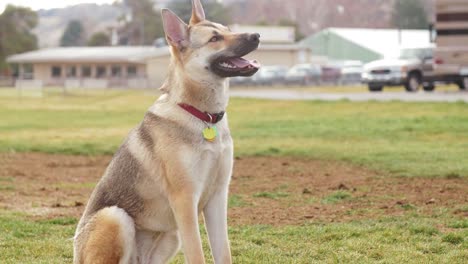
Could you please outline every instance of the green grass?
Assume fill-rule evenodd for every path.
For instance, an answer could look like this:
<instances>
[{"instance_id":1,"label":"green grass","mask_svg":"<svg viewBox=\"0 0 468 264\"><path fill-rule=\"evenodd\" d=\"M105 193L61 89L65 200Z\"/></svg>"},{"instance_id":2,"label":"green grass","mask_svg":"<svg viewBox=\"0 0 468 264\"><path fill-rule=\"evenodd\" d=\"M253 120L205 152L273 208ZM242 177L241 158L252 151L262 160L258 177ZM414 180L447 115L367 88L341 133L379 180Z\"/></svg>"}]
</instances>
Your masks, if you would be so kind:
<instances>
[{"instance_id":1,"label":"green grass","mask_svg":"<svg viewBox=\"0 0 468 264\"><path fill-rule=\"evenodd\" d=\"M241 195L230 195L228 201L228 207L230 208L237 207L241 207L249 205L243 198Z\"/></svg>"},{"instance_id":2,"label":"green grass","mask_svg":"<svg viewBox=\"0 0 468 264\"><path fill-rule=\"evenodd\" d=\"M468 154L468 104L462 103L411 103L393 102L389 103L371 102L360 103L346 102L278 102L254 100L234 100L230 118L238 155L288 155L305 156L324 159L337 159L351 162L394 174L404 176L455 176L464 177L468 176Z\"/></svg>"},{"instance_id":3,"label":"green grass","mask_svg":"<svg viewBox=\"0 0 468 264\"><path fill-rule=\"evenodd\" d=\"M453 222L448 225L448 227L453 228L468 228L468 219L463 219L465 220L455 221Z\"/></svg>"},{"instance_id":4,"label":"green grass","mask_svg":"<svg viewBox=\"0 0 468 264\"><path fill-rule=\"evenodd\" d=\"M327 196L322 199L322 203L327 204L334 204L347 199L351 198L352 196L349 192L343 191L337 191Z\"/></svg>"},{"instance_id":5,"label":"green grass","mask_svg":"<svg viewBox=\"0 0 468 264\"><path fill-rule=\"evenodd\" d=\"M465 242L465 239L467 234L462 235L453 233L449 233L449 234L443 236L442 239L443 242L451 243L452 244L457 245L461 244Z\"/></svg>"},{"instance_id":6,"label":"green grass","mask_svg":"<svg viewBox=\"0 0 468 264\"><path fill-rule=\"evenodd\" d=\"M280 192L259 192L254 194L253 197L258 198L263 198L274 199L274 200L286 197L290 196L289 195L288 193Z\"/></svg>"},{"instance_id":7,"label":"green grass","mask_svg":"<svg viewBox=\"0 0 468 264\"><path fill-rule=\"evenodd\" d=\"M233 259L234 263L305 263L442 263L466 263L468 256L468 232L466 228L449 231L439 231L440 223L434 219L429 219L419 216L406 216L397 218L390 217L377 220L367 220L344 223L318 223L295 226L274 227L265 225L261 226L238 226L229 228ZM29 220L25 215L2 212L0 218L0 254L3 263L72 263L72 239L76 223L76 219L62 218L50 220ZM205 254L210 259L205 231L202 226L204 242ZM172 263L183 263L183 257L180 253ZM439 219L443 222L445 218ZM212 263L211 259L207 262Z\"/></svg>"},{"instance_id":8,"label":"green grass","mask_svg":"<svg viewBox=\"0 0 468 264\"><path fill-rule=\"evenodd\" d=\"M302 102L232 99L229 109L230 126L236 145L236 155L293 156L340 160L379 170L383 176L440 177L448 179L466 179L468 175L468 105L463 103L437 103L367 102L363 103L310 101ZM337 222L323 222L312 220L300 226L231 226L229 230L234 263L466 263L468 256L468 224L464 216L468 211L468 206L461 204L452 209L441 204L428 214L414 205L407 203L399 205L404 209L401 216L393 217L377 214L374 219ZM14 151L96 155L113 153L130 129L140 122L145 111L157 97L156 92L140 91L77 91L65 97L56 89L46 90L43 98L26 97L18 98L13 90L0 90L0 152ZM78 219L68 217L45 219L33 219L28 215L0 209L0 263L72 263L72 239ZM229 199L229 208L250 206L249 201L271 199L282 201L290 199L286 184L272 191L255 193L251 197L233 194ZM349 192L336 191L324 197L309 197L304 202L309 204L320 203L330 206L340 206L348 200L360 199ZM15 178L0 174L0 192L15 192ZM51 185L67 189L92 188L95 183L70 183L64 182ZM360 209L349 208L349 217L360 214ZM202 227L205 253L208 257L206 234ZM180 253L172 263L183 263L183 257ZM290 168L297 173L298 168Z\"/></svg>"},{"instance_id":9,"label":"green grass","mask_svg":"<svg viewBox=\"0 0 468 264\"><path fill-rule=\"evenodd\" d=\"M71 248L76 221L66 221L58 219L51 221L36 221L28 220L24 215L5 212L0 212L0 254L2 263L71 263L73 258L73 252Z\"/></svg>"},{"instance_id":10,"label":"green grass","mask_svg":"<svg viewBox=\"0 0 468 264\"><path fill-rule=\"evenodd\" d=\"M232 99L229 109L230 124L235 143L235 155L302 156L317 158L341 160L402 176L423 176L461 178L468 176L468 115L468 103L459 103L349 102L345 101L335 102L308 101L298 102L240 99ZM157 97L156 92L140 91L96 91L78 92L65 97L57 90L46 90L44 98L18 98L7 92L0 93L0 151L37 152L92 155L113 153L130 130L140 122L145 111Z\"/></svg>"}]
</instances>

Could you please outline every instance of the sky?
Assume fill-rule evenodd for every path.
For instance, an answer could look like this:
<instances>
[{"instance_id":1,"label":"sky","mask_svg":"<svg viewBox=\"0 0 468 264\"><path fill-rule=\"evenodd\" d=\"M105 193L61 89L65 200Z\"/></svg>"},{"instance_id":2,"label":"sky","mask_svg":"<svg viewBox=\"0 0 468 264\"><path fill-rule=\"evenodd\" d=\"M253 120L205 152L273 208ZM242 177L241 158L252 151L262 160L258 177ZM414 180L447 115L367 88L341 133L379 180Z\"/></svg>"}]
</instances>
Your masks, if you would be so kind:
<instances>
[{"instance_id":1,"label":"sky","mask_svg":"<svg viewBox=\"0 0 468 264\"><path fill-rule=\"evenodd\" d=\"M116 0L0 0L0 13L3 11L7 4L11 4L19 6L24 6L32 8L34 10L45 9L58 8L84 3L109 4L114 2Z\"/></svg>"}]
</instances>

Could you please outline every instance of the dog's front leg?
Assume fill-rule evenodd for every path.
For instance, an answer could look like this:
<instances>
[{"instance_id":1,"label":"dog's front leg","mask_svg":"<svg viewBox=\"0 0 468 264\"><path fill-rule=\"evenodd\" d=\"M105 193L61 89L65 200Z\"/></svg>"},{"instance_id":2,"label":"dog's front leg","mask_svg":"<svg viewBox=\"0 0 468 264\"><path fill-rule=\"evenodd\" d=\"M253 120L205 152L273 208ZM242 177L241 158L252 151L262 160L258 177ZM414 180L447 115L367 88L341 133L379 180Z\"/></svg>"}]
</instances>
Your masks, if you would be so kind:
<instances>
[{"instance_id":1,"label":"dog's front leg","mask_svg":"<svg viewBox=\"0 0 468 264\"><path fill-rule=\"evenodd\" d=\"M214 260L216 264L228 264L232 263L227 228L227 209L228 187L224 186L212 196L203 210L206 228L207 228L209 240Z\"/></svg>"},{"instance_id":2,"label":"dog's front leg","mask_svg":"<svg viewBox=\"0 0 468 264\"><path fill-rule=\"evenodd\" d=\"M196 203L192 192L183 192L179 191L171 196L171 204L174 214L182 242L183 249L186 263L193 264L201 264L205 262L198 222L197 202Z\"/></svg>"}]
</instances>

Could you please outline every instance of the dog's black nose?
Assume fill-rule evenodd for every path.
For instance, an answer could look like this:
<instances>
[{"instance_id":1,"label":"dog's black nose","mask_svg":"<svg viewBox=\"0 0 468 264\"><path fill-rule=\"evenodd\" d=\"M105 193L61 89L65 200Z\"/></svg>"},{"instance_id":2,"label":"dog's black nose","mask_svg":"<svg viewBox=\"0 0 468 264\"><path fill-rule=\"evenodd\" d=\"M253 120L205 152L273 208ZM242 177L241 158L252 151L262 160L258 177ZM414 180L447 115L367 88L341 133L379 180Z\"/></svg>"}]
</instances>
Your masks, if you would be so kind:
<instances>
[{"instance_id":1,"label":"dog's black nose","mask_svg":"<svg viewBox=\"0 0 468 264\"><path fill-rule=\"evenodd\" d=\"M253 42L257 42L258 43L260 39L260 34L258 33L254 33L249 36L249 41Z\"/></svg>"}]
</instances>

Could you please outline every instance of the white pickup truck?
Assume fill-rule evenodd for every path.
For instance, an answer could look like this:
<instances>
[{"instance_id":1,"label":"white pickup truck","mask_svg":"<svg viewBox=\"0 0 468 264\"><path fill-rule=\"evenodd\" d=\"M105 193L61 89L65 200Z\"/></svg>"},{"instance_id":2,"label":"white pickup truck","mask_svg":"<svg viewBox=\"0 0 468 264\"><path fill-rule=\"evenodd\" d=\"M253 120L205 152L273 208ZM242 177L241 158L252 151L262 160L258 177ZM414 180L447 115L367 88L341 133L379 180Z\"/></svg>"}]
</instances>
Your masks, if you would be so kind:
<instances>
[{"instance_id":1,"label":"white pickup truck","mask_svg":"<svg viewBox=\"0 0 468 264\"><path fill-rule=\"evenodd\" d=\"M365 65L362 77L363 82L367 84L370 91L376 92L381 90L386 86L404 86L408 92L417 92L421 85L425 91L434 91L436 83L455 84L463 91L468 87L468 72L466 76L460 74L460 69L453 69L449 71L440 71L441 61L433 56L435 49L432 45L427 47L401 49L400 57L396 59L385 59L371 62Z\"/></svg>"},{"instance_id":2,"label":"white pickup truck","mask_svg":"<svg viewBox=\"0 0 468 264\"><path fill-rule=\"evenodd\" d=\"M401 49L399 58L393 59L384 59L371 62L365 65L362 77L363 82L367 84L371 92L382 91L384 86L405 86L406 90L410 92L414 92L418 90L421 84L424 84L424 89L429 91L435 89L431 82L424 83L424 81L427 76L432 75L433 69L432 65L433 61L432 57L433 51L433 47L429 46L427 47L407 48Z\"/></svg>"},{"instance_id":3,"label":"white pickup truck","mask_svg":"<svg viewBox=\"0 0 468 264\"><path fill-rule=\"evenodd\" d=\"M431 28L431 39L436 44L432 47L425 47L414 49L402 49L400 58L396 60L382 60L369 63L365 66L363 74L363 81L368 84L370 91L381 91L384 86L391 86L404 85L407 91L413 92L418 90L421 84L426 91L432 91L437 83L454 83L462 90L468 90L468 0L435 0L436 8L435 21Z\"/></svg>"}]
</instances>

